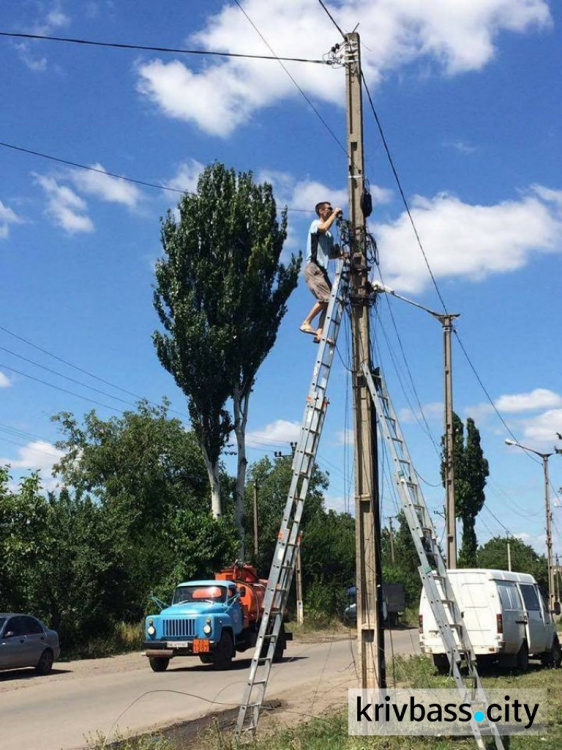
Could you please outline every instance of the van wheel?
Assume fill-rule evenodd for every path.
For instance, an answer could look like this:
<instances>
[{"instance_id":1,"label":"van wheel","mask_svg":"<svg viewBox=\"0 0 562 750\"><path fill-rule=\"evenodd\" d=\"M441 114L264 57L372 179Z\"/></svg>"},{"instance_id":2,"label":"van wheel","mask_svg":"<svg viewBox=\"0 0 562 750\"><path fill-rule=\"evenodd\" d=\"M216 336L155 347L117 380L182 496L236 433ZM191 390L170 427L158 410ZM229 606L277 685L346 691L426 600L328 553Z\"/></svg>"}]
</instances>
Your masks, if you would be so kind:
<instances>
[{"instance_id":1,"label":"van wheel","mask_svg":"<svg viewBox=\"0 0 562 750\"><path fill-rule=\"evenodd\" d=\"M518 670L522 671L526 671L529 666L529 655L527 643L524 641L521 646L519 651L517 655L516 664Z\"/></svg>"},{"instance_id":2,"label":"van wheel","mask_svg":"<svg viewBox=\"0 0 562 750\"><path fill-rule=\"evenodd\" d=\"M541 659L542 664L549 667L554 668L560 668L562 661L562 650L557 636L555 636L553 642L551 650L544 655Z\"/></svg>"},{"instance_id":3,"label":"van wheel","mask_svg":"<svg viewBox=\"0 0 562 750\"><path fill-rule=\"evenodd\" d=\"M434 666L439 674L443 675L448 674L450 670L448 657L444 654L433 654L433 660Z\"/></svg>"}]
</instances>

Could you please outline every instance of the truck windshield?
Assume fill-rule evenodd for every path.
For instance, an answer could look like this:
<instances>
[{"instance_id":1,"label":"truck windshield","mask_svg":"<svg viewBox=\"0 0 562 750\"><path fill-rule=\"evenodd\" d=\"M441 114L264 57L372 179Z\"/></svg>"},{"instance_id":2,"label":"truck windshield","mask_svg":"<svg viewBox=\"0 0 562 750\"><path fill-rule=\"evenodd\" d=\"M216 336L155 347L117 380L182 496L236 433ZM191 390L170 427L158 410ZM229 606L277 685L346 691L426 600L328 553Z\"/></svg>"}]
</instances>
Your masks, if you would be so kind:
<instances>
[{"instance_id":1,"label":"truck windshield","mask_svg":"<svg viewBox=\"0 0 562 750\"><path fill-rule=\"evenodd\" d=\"M209 603L220 602L225 602L227 594L225 587L219 586L190 586L180 586L176 588L173 599L172 604L205 602Z\"/></svg>"}]
</instances>

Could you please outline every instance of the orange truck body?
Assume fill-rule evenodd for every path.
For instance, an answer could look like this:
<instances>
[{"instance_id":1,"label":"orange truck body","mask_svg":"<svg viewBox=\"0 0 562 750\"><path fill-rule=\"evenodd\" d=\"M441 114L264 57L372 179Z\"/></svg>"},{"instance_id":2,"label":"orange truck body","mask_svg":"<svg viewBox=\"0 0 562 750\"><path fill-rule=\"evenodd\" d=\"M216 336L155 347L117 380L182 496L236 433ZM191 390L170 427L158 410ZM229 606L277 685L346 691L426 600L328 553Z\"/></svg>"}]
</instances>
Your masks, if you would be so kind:
<instances>
[{"instance_id":1,"label":"orange truck body","mask_svg":"<svg viewBox=\"0 0 562 750\"><path fill-rule=\"evenodd\" d=\"M215 579L232 581L236 584L240 597L243 613L244 627L246 628L253 622L257 622L262 618L265 593L267 583L267 579L260 579L256 569L248 564L239 564L235 563L233 566L223 569L215 574Z\"/></svg>"}]
</instances>

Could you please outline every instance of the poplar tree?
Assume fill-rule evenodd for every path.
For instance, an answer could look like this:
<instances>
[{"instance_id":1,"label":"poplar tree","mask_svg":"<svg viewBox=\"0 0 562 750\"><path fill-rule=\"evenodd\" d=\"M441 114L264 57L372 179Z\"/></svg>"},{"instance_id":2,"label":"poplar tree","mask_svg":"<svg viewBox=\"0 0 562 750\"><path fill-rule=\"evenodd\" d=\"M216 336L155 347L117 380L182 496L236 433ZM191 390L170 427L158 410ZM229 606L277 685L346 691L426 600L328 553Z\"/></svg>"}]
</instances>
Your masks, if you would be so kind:
<instances>
[{"instance_id":1,"label":"poplar tree","mask_svg":"<svg viewBox=\"0 0 562 750\"><path fill-rule=\"evenodd\" d=\"M258 369L273 346L288 298L297 285L301 256L292 256L287 266L279 261L287 234L287 211L283 209L279 219L271 184L255 184L251 172L237 174L220 163L215 163L202 171L195 194L185 194L178 204L179 217L169 211L162 223L161 238L164 256L156 263L154 305L164 330L153 333L157 355L186 396L191 423L202 450L210 482L212 513L217 518L223 511L219 473L220 456L234 429L237 442L236 519L243 554L243 503L246 468L245 437L250 397Z\"/></svg>"},{"instance_id":2,"label":"poplar tree","mask_svg":"<svg viewBox=\"0 0 562 750\"><path fill-rule=\"evenodd\" d=\"M456 516L462 520L462 541L459 556L459 567L477 567L477 549L478 545L475 530L476 517L484 505L486 479L489 475L489 464L483 453L479 431L472 418L467 418L466 429L466 440L463 423L456 413L453 413L453 433L454 437L453 458L455 477L455 506ZM443 484L445 484L445 465L442 459L441 472ZM446 438L442 438L442 447Z\"/></svg>"}]
</instances>

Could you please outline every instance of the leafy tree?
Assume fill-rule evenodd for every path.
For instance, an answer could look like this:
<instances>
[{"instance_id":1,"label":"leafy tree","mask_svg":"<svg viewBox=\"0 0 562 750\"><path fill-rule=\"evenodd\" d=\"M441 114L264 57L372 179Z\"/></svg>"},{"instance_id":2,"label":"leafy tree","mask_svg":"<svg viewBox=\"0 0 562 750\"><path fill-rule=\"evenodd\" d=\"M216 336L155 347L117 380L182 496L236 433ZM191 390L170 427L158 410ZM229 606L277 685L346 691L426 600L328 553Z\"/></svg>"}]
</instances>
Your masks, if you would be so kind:
<instances>
[{"instance_id":1,"label":"leafy tree","mask_svg":"<svg viewBox=\"0 0 562 750\"><path fill-rule=\"evenodd\" d=\"M477 540L475 530L476 517L483 507L485 500L484 490L489 472L488 462L484 457L479 432L472 417L467 419L465 440L463 423L456 413L453 413L453 434L454 438L453 461L455 476L455 504L456 516L461 518L463 526L461 547L458 558L459 567L476 567ZM443 484L445 484L445 463L442 459L441 472ZM444 446L444 437L441 444Z\"/></svg>"},{"instance_id":2,"label":"leafy tree","mask_svg":"<svg viewBox=\"0 0 562 750\"><path fill-rule=\"evenodd\" d=\"M545 592L548 590L548 578L546 557L537 553L531 546L526 544L516 537L509 537L512 570L518 572L532 574ZM479 548L477 554L478 567L493 569L507 570L508 564L507 544L509 539L499 536L491 539Z\"/></svg>"},{"instance_id":3,"label":"leafy tree","mask_svg":"<svg viewBox=\"0 0 562 750\"><path fill-rule=\"evenodd\" d=\"M246 516L252 518L254 483L258 485L258 513L259 553L257 559L252 554L251 559L262 575L266 576L270 569L278 534L292 479L292 459L288 457L275 458L274 462L267 456L252 465L249 471L249 480L246 487ZM328 488L328 477L315 467L310 481L301 519L301 530L304 538L308 524L314 518L323 514L323 492ZM253 550L252 533L248 528L247 547Z\"/></svg>"},{"instance_id":4,"label":"leafy tree","mask_svg":"<svg viewBox=\"0 0 562 750\"><path fill-rule=\"evenodd\" d=\"M86 415L81 426L71 414L63 413L56 416L66 437L56 445L66 453L55 469L67 487L73 489L78 498L92 497L95 504L104 510L103 520L120 528L124 535L123 549L126 553L127 585L122 597L121 612L124 617L137 617L150 591L167 592L178 579L188 577L193 570L206 570L211 566L220 565L232 559L233 529L226 523L219 523L201 510L209 507L206 470L197 440L193 433L186 431L180 421L167 417L167 403L157 408L141 401L137 412L128 412L105 421L92 412ZM203 541L204 537L213 540L212 555Z\"/></svg>"},{"instance_id":5,"label":"leafy tree","mask_svg":"<svg viewBox=\"0 0 562 750\"><path fill-rule=\"evenodd\" d=\"M287 231L286 209L279 223L271 184L254 184L252 172L237 174L216 162L204 170L199 180L196 194L183 196L179 204L179 221L170 211L162 224L161 239L165 257L157 261L154 305L165 332L156 331L153 336L158 357L187 397L190 418L203 453L210 483L213 515L217 517L223 513L219 472L219 456L234 428L237 440L238 458L236 493L236 521L243 551L243 501L246 469L245 436L250 396L258 369L273 345L291 293L297 285L301 257L292 257L287 267L279 261ZM233 404L233 420L226 407L230 398Z\"/></svg>"},{"instance_id":6,"label":"leafy tree","mask_svg":"<svg viewBox=\"0 0 562 750\"><path fill-rule=\"evenodd\" d=\"M422 585L419 574L419 558L404 514L400 512L397 518L398 526L394 536L394 564L391 560L389 534L388 530L382 529L381 542L383 581L391 583L399 583L404 586L407 606L417 608Z\"/></svg>"}]
</instances>

